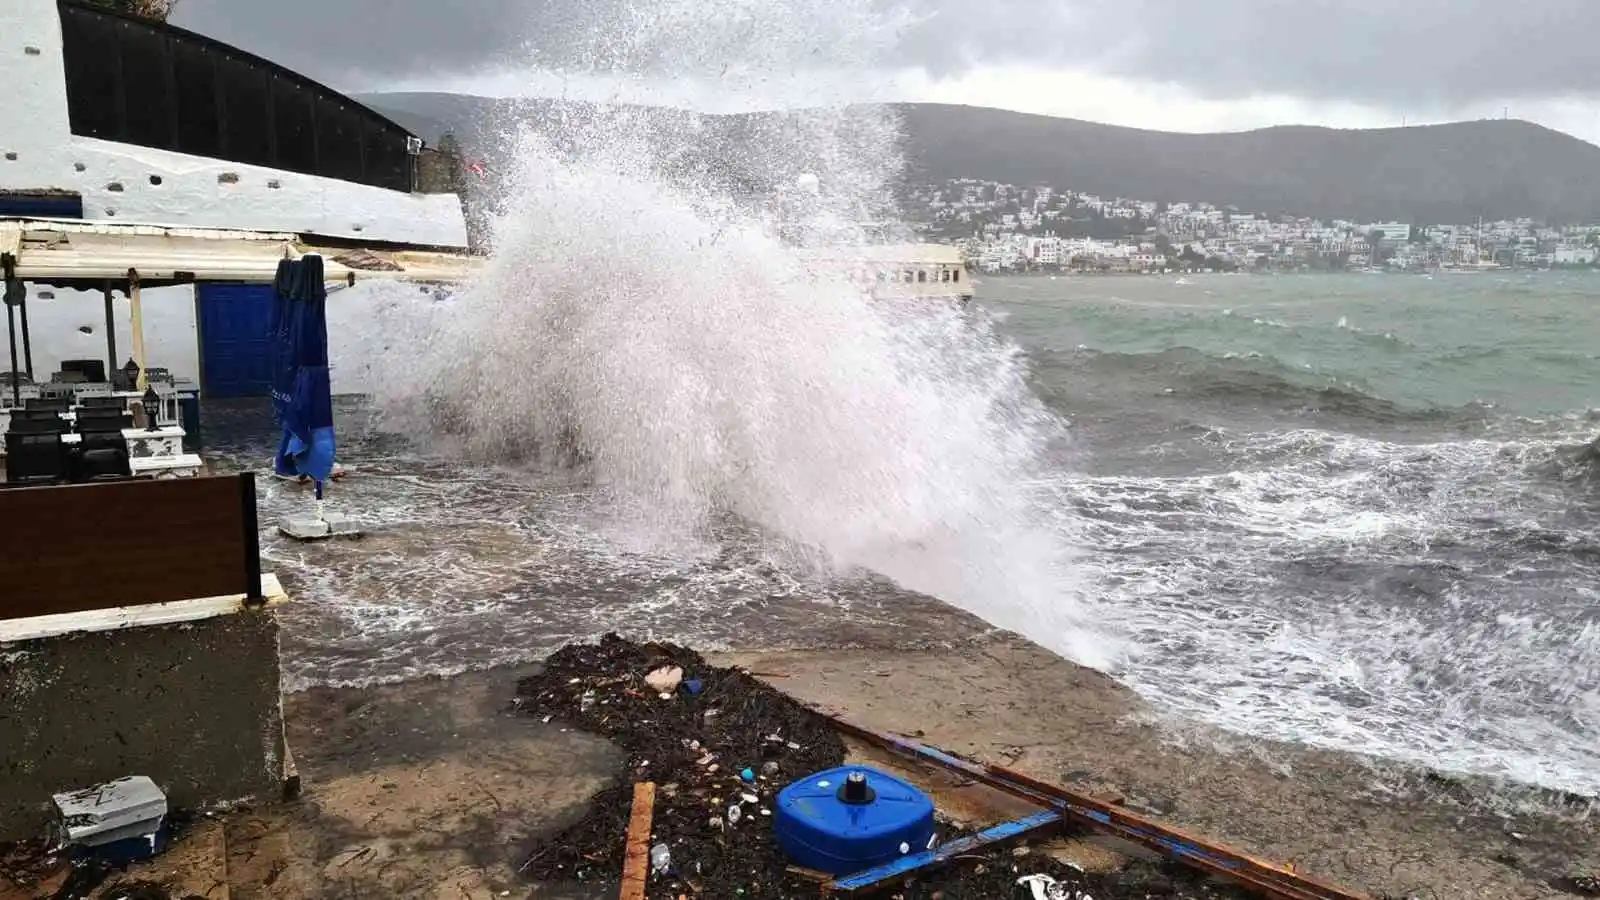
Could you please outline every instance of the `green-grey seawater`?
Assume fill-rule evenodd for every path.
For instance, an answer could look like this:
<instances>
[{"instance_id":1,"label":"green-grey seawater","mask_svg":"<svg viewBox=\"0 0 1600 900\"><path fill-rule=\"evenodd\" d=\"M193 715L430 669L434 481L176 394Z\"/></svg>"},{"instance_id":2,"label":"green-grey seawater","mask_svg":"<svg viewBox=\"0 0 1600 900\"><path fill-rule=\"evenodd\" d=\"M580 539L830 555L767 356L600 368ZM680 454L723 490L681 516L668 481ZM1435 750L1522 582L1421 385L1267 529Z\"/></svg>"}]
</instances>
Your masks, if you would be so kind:
<instances>
[{"instance_id":1,"label":"green-grey seawater","mask_svg":"<svg viewBox=\"0 0 1600 900\"><path fill-rule=\"evenodd\" d=\"M1123 675L1170 708L1246 731L1518 778L1585 793L1600 792L1600 464L1585 444L1600 433L1600 276L1531 274L983 278L979 299L1030 352L1035 389L1075 425L1057 484L1064 523L1083 542L1089 590L1104 594L1141 651Z\"/></svg>"}]
</instances>

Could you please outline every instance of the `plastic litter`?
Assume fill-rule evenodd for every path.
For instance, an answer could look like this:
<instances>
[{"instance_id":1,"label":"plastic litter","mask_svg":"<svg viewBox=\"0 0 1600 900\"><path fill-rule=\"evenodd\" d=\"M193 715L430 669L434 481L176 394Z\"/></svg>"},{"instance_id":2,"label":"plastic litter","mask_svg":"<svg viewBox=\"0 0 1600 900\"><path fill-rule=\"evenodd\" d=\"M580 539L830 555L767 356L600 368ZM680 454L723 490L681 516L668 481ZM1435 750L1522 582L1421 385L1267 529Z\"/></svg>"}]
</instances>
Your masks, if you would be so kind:
<instances>
[{"instance_id":1,"label":"plastic litter","mask_svg":"<svg viewBox=\"0 0 1600 900\"><path fill-rule=\"evenodd\" d=\"M671 867L671 857L670 848L664 843L658 843L651 848L650 859L652 871L658 875L667 873Z\"/></svg>"},{"instance_id":2,"label":"plastic litter","mask_svg":"<svg viewBox=\"0 0 1600 900\"><path fill-rule=\"evenodd\" d=\"M751 768L745 768L740 772L740 776L743 781L747 783L751 783L755 781L755 774Z\"/></svg>"},{"instance_id":3,"label":"plastic litter","mask_svg":"<svg viewBox=\"0 0 1600 900\"><path fill-rule=\"evenodd\" d=\"M672 666L657 668L645 677L645 684L657 693L670 693L676 691L683 679L684 673L682 667Z\"/></svg>"},{"instance_id":4,"label":"plastic litter","mask_svg":"<svg viewBox=\"0 0 1600 900\"><path fill-rule=\"evenodd\" d=\"M1020 877L1016 884L1030 888L1032 900L1094 900L1091 896L1083 892L1070 889L1068 885L1057 882L1052 876L1041 874Z\"/></svg>"},{"instance_id":5,"label":"plastic litter","mask_svg":"<svg viewBox=\"0 0 1600 900\"><path fill-rule=\"evenodd\" d=\"M95 847L131 838L147 839L152 842L151 855L155 855L153 841L168 812L167 797L150 778L142 776L130 776L85 789L54 795L53 800L60 818L60 837L64 843Z\"/></svg>"}]
</instances>

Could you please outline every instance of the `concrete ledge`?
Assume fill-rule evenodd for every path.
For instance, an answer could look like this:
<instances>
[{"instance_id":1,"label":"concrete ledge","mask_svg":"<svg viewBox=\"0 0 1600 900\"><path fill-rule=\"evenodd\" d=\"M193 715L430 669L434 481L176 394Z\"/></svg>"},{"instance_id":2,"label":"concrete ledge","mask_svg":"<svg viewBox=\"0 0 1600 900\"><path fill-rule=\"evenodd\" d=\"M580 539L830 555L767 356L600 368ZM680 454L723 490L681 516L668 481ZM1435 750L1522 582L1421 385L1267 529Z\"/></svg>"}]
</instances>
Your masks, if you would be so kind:
<instances>
[{"instance_id":1,"label":"concrete ledge","mask_svg":"<svg viewBox=\"0 0 1600 900\"><path fill-rule=\"evenodd\" d=\"M38 616L19 619L0 620L0 654L8 644L82 632L104 632L136 627L189 622L245 610L245 594L192 599L173 602ZM269 609L287 601L287 595L277 578L270 573L261 576L261 592Z\"/></svg>"},{"instance_id":2,"label":"concrete ledge","mask_svg":"<svg viewBox=\"0 0 1600 900\"><path fill-rule=\"evenodd\" d=\"M147 775L166 791L172 808L200 808L253 798L275 799L282 790L286 750L282 712L276 607L285 598L275 579L262 577L270 605L254 611L243 607L243 595L0 622L0 841L38 836L51 820L51 794L129 775Z\"/></svg>"}]
</instances>

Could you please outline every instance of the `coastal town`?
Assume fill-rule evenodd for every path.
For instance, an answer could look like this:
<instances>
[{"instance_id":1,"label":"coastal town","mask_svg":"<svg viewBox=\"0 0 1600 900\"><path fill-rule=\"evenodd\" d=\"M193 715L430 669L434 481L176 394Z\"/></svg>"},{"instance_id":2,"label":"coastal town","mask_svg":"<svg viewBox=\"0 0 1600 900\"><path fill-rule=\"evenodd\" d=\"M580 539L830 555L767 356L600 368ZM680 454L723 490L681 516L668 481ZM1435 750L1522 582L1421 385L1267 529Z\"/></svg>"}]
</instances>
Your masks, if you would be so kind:
<instances>
[{"instance_id":1,"label":"coastal town","mask_svg":"<svg viewBox=\"0 0 1600 900\"><path fill-rule=\"evenodd\" d=\"M959 179L908 190L904 208L923 238L959 245L972 266L987 272L1061 272L1127 274L1198 271L1390 271L1411 272L1586 268L1600 263L1600 224L1555 226L1528 219L1452 224L1365 222L1267 215L1209 203L1110 198L1044 185L1023 186L983 180Z\"/></svg>"}]
</instances>

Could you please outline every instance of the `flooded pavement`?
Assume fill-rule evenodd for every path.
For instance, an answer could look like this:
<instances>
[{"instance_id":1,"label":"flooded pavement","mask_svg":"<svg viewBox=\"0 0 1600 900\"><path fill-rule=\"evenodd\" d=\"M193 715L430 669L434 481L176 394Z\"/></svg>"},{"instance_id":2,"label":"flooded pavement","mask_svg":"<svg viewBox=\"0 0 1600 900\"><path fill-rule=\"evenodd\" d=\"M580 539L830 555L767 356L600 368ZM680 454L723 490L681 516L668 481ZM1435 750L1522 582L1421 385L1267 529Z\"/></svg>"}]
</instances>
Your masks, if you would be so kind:
<instances>
[{"instance_id":1,"label":"flooded pavement","mask_svg":"<svg viewBox=\"0 0 1600 900\"><path fill-rule=\"evenodd\" d=\"M208 403L203 425L207 455L216 471L257 471L264 569L279 575L294 600L283 616L285 683L293 691L317 685L353 686L523 663L542 658L563 644L615 630L639 638L671 640L708 649L773 649L940 646L990 629L980 621L931 598L907 592L878 579L824 579L779 560L779 553L754 534L725 535L696 555L666 555L640 544L613 500L562 473L450 464L375 428L367 408L355 398L336 401L341 462L351 474L327 489L328 511L347 516L364 531L362 539L301 543L280 536L276 523L313 505L312 488L272 479L269 464L278 438L267 402Z\"/></svg>"}]
</instances>

